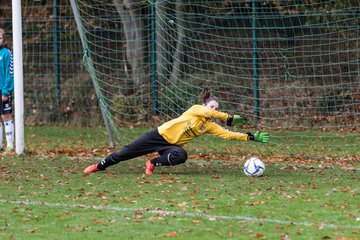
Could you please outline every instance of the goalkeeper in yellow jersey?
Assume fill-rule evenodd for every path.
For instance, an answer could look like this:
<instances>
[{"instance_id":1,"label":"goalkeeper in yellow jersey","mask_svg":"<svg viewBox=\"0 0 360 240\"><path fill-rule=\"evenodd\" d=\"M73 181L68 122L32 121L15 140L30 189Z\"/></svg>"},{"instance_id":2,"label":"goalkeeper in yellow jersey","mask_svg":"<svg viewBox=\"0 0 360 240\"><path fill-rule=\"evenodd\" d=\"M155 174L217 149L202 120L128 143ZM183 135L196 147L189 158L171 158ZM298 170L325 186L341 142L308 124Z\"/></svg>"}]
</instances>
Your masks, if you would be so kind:
<instances>
[{"instance_id":1,"label":"goalkeeper in yellow jersey","mask_svg":"<svg viewBox=\"0 0 360 240\"><path fill-rule=\"evenodd\" d=\"M88 174L100 170L104 170L108 167L117 163L154 152L158 152L160 156L147 161L146 165L145 174L153 174L154 168L162 166L171 166L184 163L187 159L187 153L182 146L194 139L206 133L230 140L239 140L246 141L251 140L264 143L269 142L269 134L264 132L257 132L254 134L233 132L224 128L211 120L218 119L225 121L228 126L243 124L247 124L247 119L238 115L230 115L226 113L218 111L219 103L218 99L211 94L208 88L204 88L200 96L203 105L194 105L177 118L173 119L154 129L144 134L130 144L117 151L112 153L97 164L93 164L85 169L84 173Z\"/></svg>"}]
</instances>

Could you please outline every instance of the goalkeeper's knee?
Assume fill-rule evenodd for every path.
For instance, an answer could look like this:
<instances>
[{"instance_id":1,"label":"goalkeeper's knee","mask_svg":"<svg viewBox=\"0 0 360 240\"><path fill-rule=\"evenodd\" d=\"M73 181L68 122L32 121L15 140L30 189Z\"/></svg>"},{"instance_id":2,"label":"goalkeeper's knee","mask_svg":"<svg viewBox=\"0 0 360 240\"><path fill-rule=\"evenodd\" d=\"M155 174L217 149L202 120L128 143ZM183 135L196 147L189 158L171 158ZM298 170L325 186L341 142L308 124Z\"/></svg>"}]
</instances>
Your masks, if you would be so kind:
<instances>
[{"instance_id":1,"label":"goalkeeper's knee","mask_svg":"<svg viewBox=\"0 0 360 240\"><path fill-rule=\"evenodd\" d=\"M171 166L172 165L176 165L180 164L185 163L188 157L188 155L186 151L182 148L178 147L178 148L170 152L168 156L168 160Z\"/></svg>"}]
</instances>

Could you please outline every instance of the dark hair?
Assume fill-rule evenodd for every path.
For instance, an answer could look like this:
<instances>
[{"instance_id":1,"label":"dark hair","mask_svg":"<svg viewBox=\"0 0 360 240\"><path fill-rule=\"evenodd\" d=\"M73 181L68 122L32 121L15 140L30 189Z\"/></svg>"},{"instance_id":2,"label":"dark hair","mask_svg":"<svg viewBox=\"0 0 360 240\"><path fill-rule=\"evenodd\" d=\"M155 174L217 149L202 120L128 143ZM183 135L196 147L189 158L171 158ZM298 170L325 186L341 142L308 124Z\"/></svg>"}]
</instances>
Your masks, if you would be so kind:
<instances>
[{"instance_id":1,"label":"dark hair","mask_svg":"<svg viewBox=\"0 0 360 240\"><path fill-rule=\"evenodd\" d=\"M200 95L200 99L203 104L207 104L210 101L214 100L218 102L218 99L214 96L213 96L208 88L204 88Z\"/></svg>"}]
</instances>

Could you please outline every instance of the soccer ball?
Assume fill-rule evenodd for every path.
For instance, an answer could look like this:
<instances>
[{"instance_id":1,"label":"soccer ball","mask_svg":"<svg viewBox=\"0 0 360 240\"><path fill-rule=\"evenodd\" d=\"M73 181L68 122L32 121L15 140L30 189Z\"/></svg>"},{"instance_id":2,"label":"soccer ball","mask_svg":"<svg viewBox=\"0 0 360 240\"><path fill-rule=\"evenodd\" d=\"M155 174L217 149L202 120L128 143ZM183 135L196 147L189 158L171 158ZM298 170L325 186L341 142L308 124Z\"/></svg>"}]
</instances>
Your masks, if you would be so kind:
<instances>
[{"instance_id":1,"label":"soccer ball","mask_svg":"<svg viewBox=\"0 0 360 240\"><path fill-rule=\"evenodd\" d=\"M262 176L265 170L265 164L257 157L252 157L246 161L244 165L244 172L246 176L255 177L257 177Z\"/></svg>"}]
</instances>

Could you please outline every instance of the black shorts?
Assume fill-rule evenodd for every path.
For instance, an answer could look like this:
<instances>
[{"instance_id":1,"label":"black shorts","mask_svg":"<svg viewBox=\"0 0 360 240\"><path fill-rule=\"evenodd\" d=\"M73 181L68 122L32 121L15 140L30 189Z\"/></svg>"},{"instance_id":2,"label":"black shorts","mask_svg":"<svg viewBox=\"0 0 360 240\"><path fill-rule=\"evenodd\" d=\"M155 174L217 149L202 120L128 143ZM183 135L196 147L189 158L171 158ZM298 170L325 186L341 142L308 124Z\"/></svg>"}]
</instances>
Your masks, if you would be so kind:
<instances>
[{"instance_id":1,"label":"black shorts","mask_svg":"<svg viewBox=\"0 0 360 240\"><path fill-rule=\"evenodd\" d=\"M11 114L12 112L12 95L9 95L8 100L4 102L2 102L2 114Z\"/></svg>"}]
</instances>

